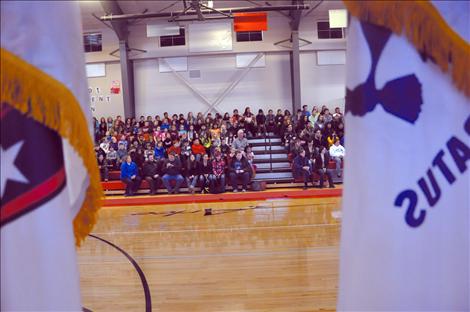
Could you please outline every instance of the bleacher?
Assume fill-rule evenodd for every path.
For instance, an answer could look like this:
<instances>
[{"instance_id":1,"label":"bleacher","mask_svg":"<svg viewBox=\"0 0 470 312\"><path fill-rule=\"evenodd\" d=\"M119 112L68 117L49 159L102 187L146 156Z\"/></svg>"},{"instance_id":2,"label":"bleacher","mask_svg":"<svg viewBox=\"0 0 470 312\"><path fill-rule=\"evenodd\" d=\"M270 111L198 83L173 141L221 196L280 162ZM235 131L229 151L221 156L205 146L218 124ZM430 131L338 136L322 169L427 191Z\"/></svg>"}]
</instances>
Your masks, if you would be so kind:
<instances>
[{"instance_id":1,"label":"bleacher","mask_svg":"<svg viewBox=\"0 0 470 312\"><path fill-rule=\"evenodd\" d=\"M255 175L252 181L259 181L263 188L297 188L303 186L303 181L294 178L291 165L292 159L283 145L280 137L271 133L264 137L257 137L247 138L255 155L254 166L256 169ZM106 195L124 195L125 185L120 179L120 171L109 171L109 181L101 183ZM143 179L138 193L143 194L148 193L149 187L148 183ZM342 183L342 177L338 177L333 173L333 180L335 184ZM189 192L185 180L180 189L181 193ZM228 177L226 177L226 192L232 191ZM329 170L335 170L336 166L335 161L330 161L329 166ZM167 190L162 186L156 192L162 194L167 194ZM316 173L312 174L315 182L319 183L319 177ZM328 186L327 178L324 185ZM196 192L201 190L196 187Z\"/></svg>"}]
</instances>

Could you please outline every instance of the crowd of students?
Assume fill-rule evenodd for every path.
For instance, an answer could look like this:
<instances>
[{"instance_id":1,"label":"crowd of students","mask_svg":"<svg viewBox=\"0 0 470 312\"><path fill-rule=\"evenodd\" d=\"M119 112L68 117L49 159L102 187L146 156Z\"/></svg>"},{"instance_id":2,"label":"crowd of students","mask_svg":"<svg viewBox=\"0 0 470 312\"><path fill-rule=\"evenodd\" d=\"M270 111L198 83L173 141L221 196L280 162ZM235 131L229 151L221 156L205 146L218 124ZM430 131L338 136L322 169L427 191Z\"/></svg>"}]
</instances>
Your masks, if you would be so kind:
<instances>
[{"instance_id":1,"label":"crowd of students","mask_svg":"<svg viewBox=\"0 0 470 312\"><path fill-rule=\"evenodd\" d=\"M294 156L293 169L295 175L307 176L317 169L316 157L322 154L322 147L333 152L332 147L337 150L342 148L342 153L332 155L340 167L344 151L341 145L344 139L344 120L338 107L332 115L324 105L320 110L314 106L311 112L305 104L302 109L292 115L289 110L277 110L275 115L272 109L265 114L261 108L255 116L248 106L241 115L236 108L231 116L228 112L223 115L208 113L205 117L202 113L175 114L170 117L166 111L162 117L158 115L122 120L123 117L94 119L95 150L102 179L107 182L110 170L121 170L120 178L126 185L126 195L131 196L137 191L143 179L148 182L151 194L155 194L162 183L169 193L177 193L185 180L191 194L195 192L196 187L200 187L201 192L224 192L227 176L234 192L238 192L238 183L242 185L242 191L246 191L255 173L253 162L254 156L246 136L261 137L268 133L273 133L281 137L283 143L289 153ZM300 161L299 157L304 157L310 169L306 170L307 165L299 167Z\"/></svg>"}]
</instances>

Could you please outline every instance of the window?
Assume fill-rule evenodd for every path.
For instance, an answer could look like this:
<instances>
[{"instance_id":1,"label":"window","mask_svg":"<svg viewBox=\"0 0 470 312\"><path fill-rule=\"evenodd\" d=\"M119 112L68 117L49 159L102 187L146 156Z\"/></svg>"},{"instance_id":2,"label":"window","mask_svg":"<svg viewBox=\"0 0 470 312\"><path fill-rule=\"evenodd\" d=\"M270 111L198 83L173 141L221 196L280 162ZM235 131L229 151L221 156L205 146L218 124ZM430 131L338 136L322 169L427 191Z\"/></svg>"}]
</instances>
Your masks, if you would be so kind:
<instances>
[{"instance_id":1,"label":"window","mask_svg":"<svg viewBox=\"0 0 470 312\"><path fill-rule=\"evenodd\" d=\"M262 31L250 31L248 32L236 32L236 38L237 42L257 41L261 41L263 40L262 35Z\"/></svg>"},{"instance_id":2,"label":"window","mask_svg":"<svg viewBox=\"0 0 470 312\"><path fill-rule=\"evenodd\" d=\"M102 34L100 33L87 33L89 34L84 34L83 39L84 37L84 48L85 52L98 52L102 51Z\"/></svg>"},{"instance_id":3,"label":"window","mask_svg":"<svg viewBox=\"0 0 470 312\"><path fill-rule=\"evenodd\" d=\"M180 31L179 35L160 36L160 47L177 46L183 46L186 44L185 35L185 29L180 27Z\"/></svg>"},{"instance_id":4,"label":"window","mask_svg":"<svg viewBox=\"0 0 470 312\"><path fill-rule=\"evenodd\" d=\"M343 28L330 28L328 20L324 22L317 22L317 28L318 38L321 39L339 39L343 38Z\"/></svg>"}]
</instances>

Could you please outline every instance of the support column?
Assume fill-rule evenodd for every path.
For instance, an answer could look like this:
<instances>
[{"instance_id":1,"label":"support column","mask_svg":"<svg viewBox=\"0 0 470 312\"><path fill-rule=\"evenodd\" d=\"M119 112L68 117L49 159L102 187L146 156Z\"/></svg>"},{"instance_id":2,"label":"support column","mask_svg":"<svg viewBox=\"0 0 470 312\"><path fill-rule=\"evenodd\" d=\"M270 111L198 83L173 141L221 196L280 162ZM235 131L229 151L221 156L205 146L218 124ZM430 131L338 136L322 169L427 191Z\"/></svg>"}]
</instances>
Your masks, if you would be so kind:
<instances>
[{"instance_id":1,"label":"support column","mask_svg":"<svg viewBox=\"0 0 470 312\"><path fill-rule=\"evenodd\" d=\"M120 40L119 44L120 54L121 75L122 85L122 91L124 106L124 118L131 117L135 117L135 109L134 92L133 65L132 61L128 59L127 42L124 40Z\"/></svg>"},{"instance_id":2,"label":"support column","mask_svg":"<svg viewBox=\"0 0 470 312\"><path fill-rule=\"evenodd\" d=\"M299 39L299 34L297 30L293 30L291 34L292 46L292 52L290 52L291 83L292 95L292 110L293 108L292 114L295 116L297 110L301 108L301 96L300 73L300 62Z\"/></svg>"}]
</instances>

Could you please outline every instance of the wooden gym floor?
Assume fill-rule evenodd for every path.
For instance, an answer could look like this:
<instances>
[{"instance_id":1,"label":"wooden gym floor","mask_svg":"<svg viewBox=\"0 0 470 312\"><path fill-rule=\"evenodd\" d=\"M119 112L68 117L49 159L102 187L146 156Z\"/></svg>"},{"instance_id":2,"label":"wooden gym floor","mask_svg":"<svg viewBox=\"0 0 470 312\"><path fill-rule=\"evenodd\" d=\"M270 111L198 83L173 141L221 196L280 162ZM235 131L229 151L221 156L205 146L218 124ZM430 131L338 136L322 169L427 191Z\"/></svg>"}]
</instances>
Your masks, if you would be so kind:
<instances>
[{"instance_id":1,"label":"wooden gym floor","mask_svg":"<svg viewBox=\"0 0 470 312\"><path fill-rule=\"evenodd\" d=\"M99 221L92 234L78 251L78 257L84 308L93 311L303 311L335 310L338 280L339 238L341 214L339 197L323 198L275 199L252 201L116 207L101 209ZM212 214L204 216L205 208L212 208Z\"/></svg>"}]
</instances>

